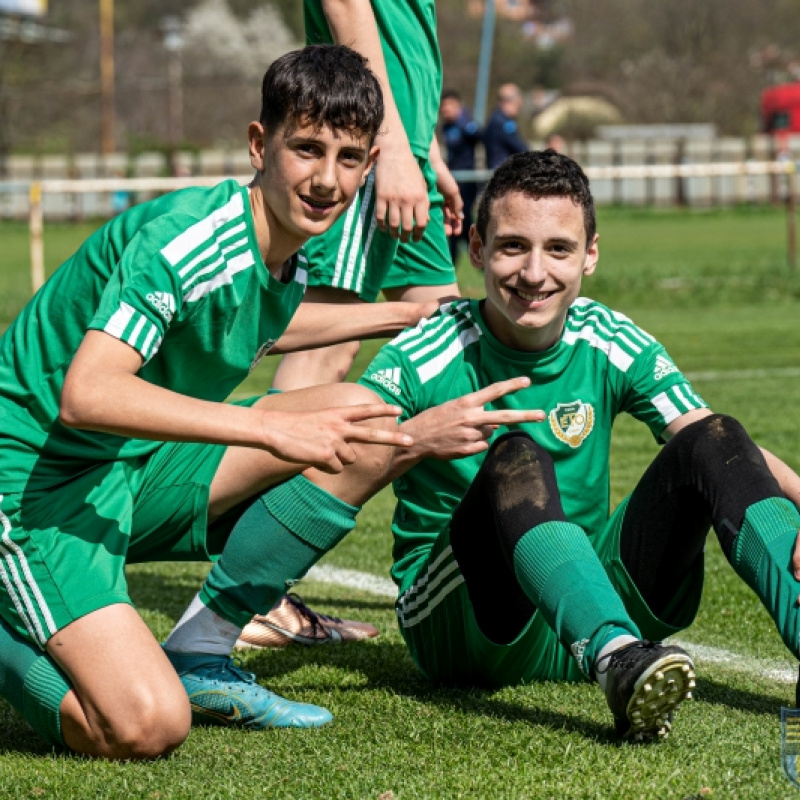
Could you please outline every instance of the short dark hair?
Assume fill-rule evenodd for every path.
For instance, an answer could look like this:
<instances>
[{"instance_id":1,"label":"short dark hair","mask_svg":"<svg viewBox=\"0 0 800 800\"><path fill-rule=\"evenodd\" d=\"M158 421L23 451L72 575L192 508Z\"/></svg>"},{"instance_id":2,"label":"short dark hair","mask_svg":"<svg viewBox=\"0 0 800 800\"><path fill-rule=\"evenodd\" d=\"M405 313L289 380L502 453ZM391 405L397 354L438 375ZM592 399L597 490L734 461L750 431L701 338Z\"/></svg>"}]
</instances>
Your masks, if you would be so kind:
<instances>
[{"instance_id":1,"label":"short dark hair","mask_svg":"<svg viewBox=\"0 0 800 800\"><path fill-rule=\"evenodd\" d=\"M485 242L491 214L491 205L497 200L513 192L520 192L533 199L554 196L568 197L583 210L587 248L596 234L596 213L588 179L579 165L567 156L551 149L540 151L529 151L512 155L496 169L479 200L476 222L476 228L481 240Z\"/></svg>"},{"instance_id":2,"label":"short dark hair","mask_svg":"<svg viewBox=\"0 0 800 800\"><path fill-rule=\"evenodd\" d=\"M327 126L334 130L344 130L367 135L372 141L382 126L384 112L383 95L377 79L363 56L346 46L326 44L308 46L285 54L271 64L262 81L262 106L259 120L270 134L287 121L300 125L310 124L320 128Z\"/></svg>"},{"instance_id":3,"label":"short dark hair","mask_svg":"<svg viewBox=\"0 0 800 800\"><path fill-rule=\"evenodd\" d=\"M457 89L451 88L445 88L442 92L441 96L441 100L443 101L448 99L452 99L461 102L461 96Z\"/></svg>"}]
</instances>

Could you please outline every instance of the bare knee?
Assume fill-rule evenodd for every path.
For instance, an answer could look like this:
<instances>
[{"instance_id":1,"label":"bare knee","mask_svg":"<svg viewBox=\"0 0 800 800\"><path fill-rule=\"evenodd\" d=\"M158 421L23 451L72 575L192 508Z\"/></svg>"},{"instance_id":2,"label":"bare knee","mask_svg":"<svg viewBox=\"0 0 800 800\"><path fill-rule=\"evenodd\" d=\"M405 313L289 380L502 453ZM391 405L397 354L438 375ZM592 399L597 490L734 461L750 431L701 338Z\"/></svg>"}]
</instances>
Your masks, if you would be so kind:
<instances>
[{"instance_id":1,"label":"bare knee","mask_svg":"<svg viewBox=\"0 0 800 800\"><path fill-rule=\"evenodd\" d=\"M359 351L360 342L354 341L285 355L276 374L273 386L284 391L330 383L338 383L345 380Z\"/></svg>"},{"instance_id":2,"label":"bare knee","mask_svg":"<svg viewBox=\"0 0 800 800\"><path fill-rule=\"evenodd\" d=\"M97 714L88 719L84 736L72 741L65 730L65 741L72 749L87 755L114 760L150 760L167 755L181 745L188 736L191 725L191 711L188 698L183 692L156 694L143 692L133 701L126 702L124 713L109 715Z\"/></svg>"}]
</instances>

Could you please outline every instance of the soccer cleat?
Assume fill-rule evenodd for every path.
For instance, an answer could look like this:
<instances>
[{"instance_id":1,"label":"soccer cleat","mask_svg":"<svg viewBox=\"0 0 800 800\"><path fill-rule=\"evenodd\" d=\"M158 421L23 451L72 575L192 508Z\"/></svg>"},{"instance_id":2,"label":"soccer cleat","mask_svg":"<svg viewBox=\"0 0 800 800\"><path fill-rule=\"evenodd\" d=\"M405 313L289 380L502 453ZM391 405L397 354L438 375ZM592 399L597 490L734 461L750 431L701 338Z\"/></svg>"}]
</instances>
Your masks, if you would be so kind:
<instances>
[{"instance_id":1,"label":"soccer cleat","mask_svg":"<svg viewBox=\"0 0 800 800\"><path fill-rule=\"evenodd\" d=\"M596 673L607 673L606 698L614 717L617 733L635 741L667 738L671 728L673 715L680 703L692 696L691 691L695 685L694 665L689 655L680 647L642 640L624 646L599 659Z\"/></svg>"},{"instance_id":2,"label":"soccer cleat","mask_svg":"<svg viewBox=\"0 0 800 800\"><path fill-rule=\"evenodd\" d=\"M193 724L220 725L255 730L290 727L301 728L320 727L333 718L328 710L314 705L294 702L281 697L259 685L253 674L241 670L238 661L226 656L198 653L185 653L165 650L163 650L177 672L189 696Z\"/></svg>"},{"instance_id":3,"label":"soccer cleat","mask_svg":"<svg viewBox=\"0 0 800 800\"><path fill-rule=\"evenodd\" d=\"M377 637L379 633L378 629L368 623L346 620L312 611L297 594L288 594L283 596L278 604L265 616L257 615L245 626L236 644L237 648L282 648L294 643L306 646L337 643Z\"/></svg>"}]
</instances>

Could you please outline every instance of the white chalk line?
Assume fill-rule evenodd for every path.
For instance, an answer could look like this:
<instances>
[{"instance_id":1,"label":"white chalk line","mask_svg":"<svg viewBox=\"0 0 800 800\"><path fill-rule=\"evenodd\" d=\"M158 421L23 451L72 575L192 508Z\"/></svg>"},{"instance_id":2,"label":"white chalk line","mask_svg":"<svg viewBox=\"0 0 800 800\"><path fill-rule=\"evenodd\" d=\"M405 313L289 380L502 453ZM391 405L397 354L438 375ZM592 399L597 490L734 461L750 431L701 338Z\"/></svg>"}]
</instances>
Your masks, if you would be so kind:
<instances>
[{"instance_id":1,"label":"white chalk line","mask_svg":"<svg viewBox=\"0 0 800 800\"><path fill-rule=\"evenodd\" d=\"M781 684L792 684L796 682L799 668L788 659L784 661L758 658L746 656L724 649L673 638L669 641L686 649L696 662L720 665L731 671L741 673L756 678L761 677ZM326 565L312 567L307 576L308 580L360 590L384 597L395 598L397 594L397 589L391 580L365 572Z\"/></svg>"},{"instance_id":2,"label":"white chalk line","mask_svg":"<svg viewBox=\"0 0 800 800\"><path fill-rule=\"evenodd\" d=\"M690 381L757 380L772 378L787 378L800 377L800 367L778 367L774 368L735 370L700 371L683 373Z\"/></svg>"}]
</instances>

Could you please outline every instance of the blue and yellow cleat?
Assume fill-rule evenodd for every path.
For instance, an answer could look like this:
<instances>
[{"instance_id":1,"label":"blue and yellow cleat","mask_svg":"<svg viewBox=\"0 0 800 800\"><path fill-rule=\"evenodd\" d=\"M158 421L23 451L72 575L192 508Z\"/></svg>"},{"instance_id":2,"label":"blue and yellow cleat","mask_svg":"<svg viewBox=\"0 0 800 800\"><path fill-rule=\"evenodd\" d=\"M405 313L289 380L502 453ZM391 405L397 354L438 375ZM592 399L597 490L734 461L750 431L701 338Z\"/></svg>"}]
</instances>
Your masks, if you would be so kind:
<instances>
[{"instance_id":1,"label":"blue and yellow cleat","mask_svg":"<svg viewBox=\"0 0 800 800\"><path fill-rule=\"evenodd\" d=\"M281 697L259 685L253 674L240 669L238 661L226 656L212 654L175 652L164 649L165 653L177 672L187 692L192 708L193 724L218 725L255 730L270 728L309 728L322 726L333 719L328 709L309 704L294 702Z\"/></svg>"}]
</instances>

